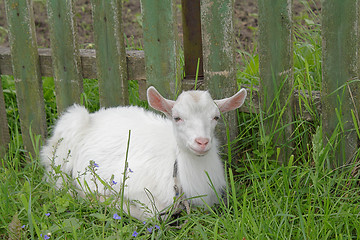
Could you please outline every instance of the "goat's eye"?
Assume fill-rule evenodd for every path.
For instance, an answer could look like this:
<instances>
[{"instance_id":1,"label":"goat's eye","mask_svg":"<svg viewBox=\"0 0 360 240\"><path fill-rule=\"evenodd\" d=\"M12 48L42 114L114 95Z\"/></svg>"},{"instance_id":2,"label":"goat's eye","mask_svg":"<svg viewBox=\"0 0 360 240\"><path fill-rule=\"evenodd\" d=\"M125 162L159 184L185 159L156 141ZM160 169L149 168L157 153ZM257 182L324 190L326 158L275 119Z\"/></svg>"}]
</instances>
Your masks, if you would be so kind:
<instances>
[{"instance_id":1,"label":"goat's eye","mask_svg":"<svg viewBox=\"0 0 360 240\"><path fill-rule=\"evenodd\" d=\"M220 120L219 119L219 116L215 116L214 119L216 121Z\"/></svg>"},{"instance_id":2,"label":"goat's eye","mask_svg":"<svg viewBox=\"0 0 360 240\"><path fill-rule=\"evenodd\" d=\"M178 122L182 120L180 117L174 117L175 122Z\"/></svg>"}]
</instances>

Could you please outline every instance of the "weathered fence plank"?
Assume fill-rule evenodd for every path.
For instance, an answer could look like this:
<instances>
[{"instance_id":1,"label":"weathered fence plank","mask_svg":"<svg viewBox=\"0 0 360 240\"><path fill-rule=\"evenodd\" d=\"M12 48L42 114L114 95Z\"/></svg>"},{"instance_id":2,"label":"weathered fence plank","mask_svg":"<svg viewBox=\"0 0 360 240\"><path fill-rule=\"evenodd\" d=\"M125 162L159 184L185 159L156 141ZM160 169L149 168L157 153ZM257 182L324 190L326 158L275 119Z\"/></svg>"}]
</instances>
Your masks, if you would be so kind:
<instances>
[{"instance_id":1,"label":"weathered fence plank","mask_svg":"<svg viewBox=\"0 0 360 240\"><path fill-rule=\"evenodd\" d=\"M6 152L8 144L10 140L8 124L7 119L5 104L3 93L1 77L1 75L0 76L0 159L3 157Z\"/></svg>"},{"instance_id":2,"label":"weathered fence plank","mask_svg":"<svg viewBox=\"0 0 360 240\"><path fill-rule=\"evenodd\" d=\"M122 27L121 8L122 0L110 0L106 1L98 0L92 0L94 30L95 44L97 52L97 59L100 99L101 106L106 107L124 105L128 103L127 70L123 31Z\"/></svg>"},{"instance_id":3,"label":"weathered fence plank","mask_svg":"<svg viewBox=\"0 0 360 240\"><path fill-rule=\"evenodd\" d=\"M323 39L322 72L323 77L322 84L322 119L325 144L331 138L334 132L338 133L336 139L337 144L333 146L333 167L340 166L353 159L358 147L358 140L351 112L358 116L360 92L358 77L358 69L359 53L357 48L359 39L358 34L358 1L350 0L331 0L322 2L322 33Z\"/></svg>"},{"instance_id":4,"label":"weathered fence plank","mask_svg":"<svg viewBox=\"0 0 360 240\"><path fill-rule=\"evenodd\" d=\"M178 48L178 42L176 18L176 2L172 0L141 0L141 4L143 20L143 26L144 46L146 69L146 74L147 84L155 86L164 97L173 98L180 88L182 75L181 77Z\"/></svg>"},{"instance_id":5,"label":"weathered fence plank","mask_svg":"<svg viewBox=\"0 0 360 240\"><path fill-rule=\"evenodd\" d=\"M27 150L34 154L35 152L29 132L31 128L31 133L45 137L46 133L46 124L42 86L37 48L34 25L32 2L31 0L10 0L5 1L8 25L9 29L12 63L14 74L19 112L24 145Z\"/></svg>"},{"instance_id":6,"label":"weathered fence plank","mask_svg":"<svg viewBox=\"0 0 360 240\"><path fill-rule=\"evenodd\" d=\"M234 40L233 14L234 8L234 1L232 0L217 1L211 0L202 0L201 5L202 41L203 48L204 74L204 80L206 88L209 90L213 98L218 99L230 96L239 90L236 83L236 72ZM230 140L233 140L238 134L237 119L235 110L225 114L225 119L231 129L230 134ZM227 138L225 128L220 126L222 142L226 143Z\"/></svg>"},{"instance_id":7,"label":"weathered fence plank","mask_svg":"<svg viewBox=\"0 0 360 240\"><path fill-rule=\"evenodd\" d=\"M47 3L48 15L50 30L50 35L55 87L58 112L61 112L74 103L79 103L82 90L82 79L80 63L80 57L76 39L76 28L74 20L73 0L64 0L60 1L56 0L48 0Z\"/></svg>"},{"instance_id":8,"label":"weathered fence plank","mask_svg":"<svg viewBox=\"0 0 360 240\"><path fill-rule=\"evenodd\" d=\"M292 0L258 0L259 14L259 68L261 81L260 86L261 105L265 115L265 123L266 134L273 137L272 139L276 146L281 146L281 160L286 161L292 152L291 136L292 130L291 126L293 113L293 98L292 94L293 80L293 59L292 36L292 15L291 11L292 5Z\"/></svg>"}]
</instances>

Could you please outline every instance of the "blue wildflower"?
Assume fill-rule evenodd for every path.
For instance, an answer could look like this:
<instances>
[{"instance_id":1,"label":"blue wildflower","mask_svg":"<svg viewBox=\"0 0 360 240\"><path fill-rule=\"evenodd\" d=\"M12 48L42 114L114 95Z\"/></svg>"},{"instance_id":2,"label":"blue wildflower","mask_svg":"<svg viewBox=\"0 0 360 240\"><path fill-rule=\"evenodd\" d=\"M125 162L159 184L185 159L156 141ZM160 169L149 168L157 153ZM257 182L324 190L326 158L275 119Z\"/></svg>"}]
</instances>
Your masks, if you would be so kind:
<instances>
[{"instance_id":1,"label":"blue wildflower","mask_svg":"<svg viewBox=\"0 0 360 240\"><path fill-rule=\"evenodd\" d=\"M116 181L112 180L112 184L116 185L118 183Z\"/></svg>"},{"instance_id":2,"label":"blue wildflower","mask_svg":"<svg viewBox=\"0 0 360 240\"><path fill-rule=\"evenodd\" d=\"M155 229L156 227L159 231L160 227L161 226L156 225L155 224Z\"/></svg>"},{"instance_id":3,"label":"blue wildflower","mask_svg":"<svg viewBox=\"0 0 360 240\"><path fill-rule=\"evenodd\" d=\"M145 226L146 222L146 221L144 221L143 223Z\"/></svg>"},{"instance_id":4,"label":"blue wildflower","mask_svg":"<svg viewBox=\"0 0 360 240\"><path fill-rule=\"evenodd\" d=\"M95 162L93 162L93 166L95 167L99 167L99 165Z\"/></svg>"},{"instance_id":5,"label":"blue wildflower","mask_svg":"<svg viewBox=\"0 0 360 240\"><path fill-rule=\"evenodd\" d=\"M26 226L27 225L22 225L21 228L25 228Z\"/></svg>"},{"instance_id":6,"label":"blue wildflower","mask_svg":"<svg viewBox=\"0 0 360 240\"><path fill-rule=\"evenodd\" d=\"M116 212L113 216L113 219L117 220L121 219L121 218Z\"/></svg>"},{"instance_id":7,"label":"blue wildflower","mask_svg":"<svg viewBox=\"0 0 360 240\"><path fill-rule=\"evenodd\" d=\"M134 172L130 169L132 168L128 168L129 172L132 173Z\"/></svg>"},{"instance_id":8,"label":"blue wildflower","mask_svg":"<svg viewBox=\"0 0 360 240\"><path fill-rule=\"evenodd\" d=\"M46 213L45 216L50 216L50 213Z\"/></svg>"},{"instance_id":9,"label":"blue wildflower","mask_svg":"<svg viewBox=\"0 0 360 240\"><path fill-rule=\"evenodd\" d=\"M135 230L132 235L134 237L136 237L138 234Z\"/></svg>"},{"instance_id":10,"label":"blue wildflower","mask_svg":"<svg viewBox=\"0 0 360 240\"><path fill-rule=\"evenodd\" d=\"M43 234L40 234L41 237L45 240L51 239L50 238L50 236L45 234L43 237Z\"/></svg>"},{"instance_id":11,"label":"blue wildflower","mask_svg":"<svg viewBox=\"0 0 360 240\"><path fill-rule=\"evenodd\" d=\"M152 233L153 229L153 227L149 227L151 228L147 228L147 231L150 233Z\"/></svg>"}]
</instances>

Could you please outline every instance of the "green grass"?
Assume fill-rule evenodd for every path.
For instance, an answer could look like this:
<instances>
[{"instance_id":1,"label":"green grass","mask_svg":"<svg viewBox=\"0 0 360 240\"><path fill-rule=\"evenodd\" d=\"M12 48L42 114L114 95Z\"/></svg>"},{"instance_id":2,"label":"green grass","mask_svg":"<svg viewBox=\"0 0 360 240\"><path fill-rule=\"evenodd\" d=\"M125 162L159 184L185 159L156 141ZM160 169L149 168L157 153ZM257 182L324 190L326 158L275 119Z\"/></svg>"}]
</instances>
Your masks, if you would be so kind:
<instances>
[{"instance_id":1,"label":"green grass","mask_svg":"<svg viewBox=\"0 0 360 240\"><path fill-rule=\"evenodd\" d=\"M322 142L322 132L320 116L315 109L313 99L300 98L304 106L310 113L312 120L308 121L299 115L293 122L294 128L293 140L296 144L293 155L288 159L286 164L278 163L277 157L281 148L275 146L271 140L272 136L265 135L263 114L238 113L240 135L232 149L234 153L231 161L224 157L228 188L227 200L215 207L205 210L193 208L190 215L183 214L178 220L171 220L180 224L188 220L180 230L174 227L175 222L161 222L154 220L144 223L127 216L117 219L113 218L114 214L121 214L110 201L100 202L93 198L81 198L70 194L74 187L69 185L63 190L57 190L43 179L44 170L40 164L38 155L32 157L31 161L25 161L19 125L14 83L12 77L2 76L2 82L11 136L8 154L1 159L0 176L0 239L7 239L11 230L15 233L13 239L45 239L39 236L51 233L50 239L131 239L136 230L139 239L357 239L360 234L360 197L358 163L354 163L335 169L330 168L331 157L330 152L331 145L336 144L336 136L326 145ZM296 19L308 23L295 29L294 55L295 90L306 91L321 90L321 43L319 26L314 16L310 12ZM244 64L238 73L239 84L248 84L254 86L259 84L258 57L256 49L250 53L241 52ZM43 78L44 92L48 125L52 127L57 117L53 80L49 78ZM82 102L91 112L99 110L97 81L85 79ZM147 104L139 100L136 90L137 86L135 82L130 82L130 103L147 107ZM152 227L152 232L147 231Z\"/></svg>"},{"instance_id":2,"label":"green grass","mask_svg":"<svg viewBox=\"0 0 360 240\"><path fill-rule=\"evenodd\" d=\"M194 209L190 215L184 215L177 221L182 222L188 220L187 224L180 229L172 228L169 223L151 222L143 223L125 216L120 220L113 219L113 213L121 214L109 203L100 203L95 198L84 199L69 195L68 189L57 191L42 179L44 173L37 156L28 163L22 162L21 146L17 146L15 140L11 143L10 153L2 162L0 186L1 234L6 237L9 225L15 227L22 239L37 238L41 234L51 233L51 239L119 239L130 238L135 231L139 234L137 238L176 239L310 239L356 238L360 233L359 205L360 197L357 177L353 175L355 165L333 170L326 167L320 127L312 138L311 160L295 163L293 158L288 165L280 165L272 159L265 160L256 157L256 154L247 153L245 158L227 170L228 178L228 202L206 212ZM147 229L159 224L160 228L149 233Z\"/></svg>"}]
</instances>

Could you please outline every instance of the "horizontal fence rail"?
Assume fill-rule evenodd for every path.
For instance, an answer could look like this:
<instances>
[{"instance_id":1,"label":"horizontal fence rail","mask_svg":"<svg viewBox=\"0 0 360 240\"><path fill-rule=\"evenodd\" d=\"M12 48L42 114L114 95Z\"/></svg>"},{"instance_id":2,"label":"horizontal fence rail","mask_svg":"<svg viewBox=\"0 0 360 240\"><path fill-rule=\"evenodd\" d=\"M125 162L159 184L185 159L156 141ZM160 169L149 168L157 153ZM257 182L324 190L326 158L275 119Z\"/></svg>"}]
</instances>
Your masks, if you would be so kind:
<instances>
[{"instance_id":1,"label":"horizontal fence rail","mask_svg":"<svg viewBox=\"0 0 360 240\"><path fill-rule=\"evenodd\" d=\"M54 77L57 105L59 112L80 99L83 78L98 79L101 106L127 105L127 80L138 80L140 97L145 100L146 86L155 85L163 95L172 98L182 89L192 88L194 84L194 70L188 67L190 63L198 62L202 63L199 82L202 88L208 89L215 98L225 97L237 90L234 48L234 29L233 21L234 1L197 0L193 2L183 1L183 8L197 6L191 9L183 9L184 39L184 47L195 48L193 56L190 49L184 49L186 79L182 79L176 13L176 2L171 0L141 0L144 38L144 51L126 51L121 16L122 9L121 0L91 1L93 13L95 43L96 49L78 49L74 16L74 0L55 1L51 0L47 1L51 45L51 49L37 49L31 0L6 0L6 8L10 37L10 48L0 47L0 75L14 75L24 146L28 151L34 153L30 131L45 138L46 134L46 126L41 77ZM265 114L266 121L264 123L268 135L272 135L274 144L282 148L281 157L286 162L292 153L294 143L288 141L291 137L293 116L298 113L305 119L311 121L314 111L303 105L304 99L310 99L316 109L322 116L325 144L335 131L339 131L337 146L333 148L334 164L338 166L354 159L359 143L352 117L359 118L358 111L360 93L359 80L359 0L336 0L322 1L323 58L322 63L322 92L303 92L294 90L293 69L293 37L292 0L258 0L259 12L259 53L260 87L251 86L246 104L239 111ZM0 154L4 153L10 137L7 123L4 99L0 95ZM226 118L232 125L231 130L236 129L235 115L230 115ZM190 35L200 30L201 34ZM188 12L193 18L186 18ZM191 37L195 38L193 43Z\"/></svg>"},{"instance_id":2,"label":"horizontal fence rail","mask_svg":"<svg viewBox=\"0 0 360 240\"><path fill-rule=\"evenodd\" d=\"M126 56L127 63L128 79L135 80L139 82L139 95L141 100L146 100L146 83L145 68L144 51L138 50L126 51L127 57ZM91 79L97 79L96 50L92 49L80 49L81 69L84 78ZM298 107L295 103L299 104L299 96L300 94L302 99L309 99L313 102L317 112L321 112L320 93L319 91L313 91L310 96L308 93L299 93L296 89L294 93L294 105L296 110L296 114L301 115L306 121L312 121L313 115L306 110L305 105ZM246 101L243 106L239 110L240 112L249 113L258 113L260 110L259 91L259 87L257 86L242 85L241 87L247 89L249 93ZM41 48L39 51L39 58L41 73L43 77L53 77L52 60L51 49ZM11 64L11 59L10 48L0 47L0 72L4 75L13 75Z\"/></svg>"},{"instance_id":3,"label":"horizontal fence rail","mask_svg":"<svg viewBox=\"0 0 360 240\"><path fill-rule=\"evenodd\" d=\"M126 59L127 65L128 79L135 80L146 80L145 72L145 68L144 51L136 50L130 50L126 52ZM97 77L96 53L96 49L79 49L80 62L80 66L83 78L90 79L96 79ZM51 49L47 48L39 48L38 51L41 75L44 77L54 77L54 72L52 62L52 53ZM0 73L3 75L13 75L13 72L11 58L11 53L10 48L4 47L0 47Z\"/></svg>"}]
</instances>

